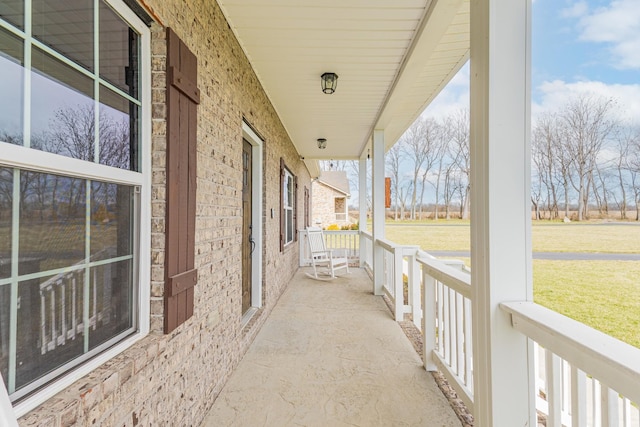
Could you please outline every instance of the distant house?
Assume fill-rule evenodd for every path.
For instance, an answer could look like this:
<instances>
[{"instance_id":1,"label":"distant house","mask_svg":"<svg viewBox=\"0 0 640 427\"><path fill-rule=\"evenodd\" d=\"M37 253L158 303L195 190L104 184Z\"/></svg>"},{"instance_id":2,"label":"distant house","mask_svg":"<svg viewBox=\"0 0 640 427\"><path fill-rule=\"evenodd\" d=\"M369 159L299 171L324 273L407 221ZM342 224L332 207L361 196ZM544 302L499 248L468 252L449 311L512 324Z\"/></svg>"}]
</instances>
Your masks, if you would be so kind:
<instances>
[{"instance_id":1,"label":"distant house","mask_svg":"<svg viewBox=\"0 0 640 427\"><path fill-rule=\"evenodd\" d=\"M313 225L317 225L322 227L326 227L332 224L343 225L350 223L348 215L348 203L347 201L350 197L349 183L346 172L342 171L322 171L320 176L312 184L312 211Z\"/></svg>"}]
</instances>

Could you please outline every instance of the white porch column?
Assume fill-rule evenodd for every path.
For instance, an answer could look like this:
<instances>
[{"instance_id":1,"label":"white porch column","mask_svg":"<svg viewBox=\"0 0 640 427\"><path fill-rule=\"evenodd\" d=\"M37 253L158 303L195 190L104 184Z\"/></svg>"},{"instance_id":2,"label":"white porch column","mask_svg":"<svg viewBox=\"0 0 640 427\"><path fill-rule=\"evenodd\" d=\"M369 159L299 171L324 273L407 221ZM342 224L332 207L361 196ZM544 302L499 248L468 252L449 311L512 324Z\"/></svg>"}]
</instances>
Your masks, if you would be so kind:
<instances>
[{"instance_id":1,"label":"white porch column","mask_svg":"<svg viewBox=\"0 0 640 427\"><path fill-rule=\"evenodd\" d=\"M476 425L482 427L536 426L533 387L533 362L526 338L511 327L510 317L499 308L500 302L532 300L531 254L530 161L530 0L473 0L471 4L471 247L473 314L474 414Z\"/></svg>"},{"instance_id":2,"label":"white porch column","mask_svg":"<svg viewBox=\"0 0 640 427\"><path fill-rule=\"evenodd\" d=\"M372 234L374 243L373 270L374 295L383 295L383 249L375 244L376 239L384 239L385 213L385 187L384 176L385 172L384 155L384 130L374 130L373 134L372 155Z\"/></svg>"},{"instance_id":3,"label":"white porch column","mask_svg":"<svg viewBox=\"0 0 640 427\"><path fill-rule=\"evenodd\" d=\"M359 231L367 231L367 158L363 156L359 160L359 167L358 171L359 175L359 186L358 190L359 196ZM363 238L360 236L360 267L364 267L365 263L366 255L362 249L366 247L363 243Z\"/></svg>"}]
</instances>

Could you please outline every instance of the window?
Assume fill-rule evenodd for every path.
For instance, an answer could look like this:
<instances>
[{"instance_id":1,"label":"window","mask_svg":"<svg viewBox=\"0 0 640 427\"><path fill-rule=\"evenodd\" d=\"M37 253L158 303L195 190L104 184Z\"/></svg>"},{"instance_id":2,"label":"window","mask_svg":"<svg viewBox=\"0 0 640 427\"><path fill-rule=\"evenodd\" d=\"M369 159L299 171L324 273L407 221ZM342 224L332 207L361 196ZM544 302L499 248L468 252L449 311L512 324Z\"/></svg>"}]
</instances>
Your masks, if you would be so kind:
<instances>
[{"instance_id":1,"label":"window","mask_svg":"<svg viewBox=\"0 0 640 427\"><path fill-rule=\"evenodd\" d=\"M141 276L147 256L141 256L146 245L140 237L142 219L148 217L149 170L142 155L149 139L149 130L140 126L142 114L147 115L148 79L143 79L142 67L148 61L148 29L118 0L74 0L66 1L27 1L11 1L0 4L0 139L0 369L11 400L15 402L144 328L139 321Z\"/></svg>"},{"instance_id":2,"label":"window","mask_svg":"<svg viewBox=\"0 0 640 427\"><path fill-rule=\"evenodd\" d=\"M281 251L287 245L297 240L296 219L296 211L297 185L295 177L286 166L283 159L281 159L281 245Z\"/></svg>"}]
</instances>

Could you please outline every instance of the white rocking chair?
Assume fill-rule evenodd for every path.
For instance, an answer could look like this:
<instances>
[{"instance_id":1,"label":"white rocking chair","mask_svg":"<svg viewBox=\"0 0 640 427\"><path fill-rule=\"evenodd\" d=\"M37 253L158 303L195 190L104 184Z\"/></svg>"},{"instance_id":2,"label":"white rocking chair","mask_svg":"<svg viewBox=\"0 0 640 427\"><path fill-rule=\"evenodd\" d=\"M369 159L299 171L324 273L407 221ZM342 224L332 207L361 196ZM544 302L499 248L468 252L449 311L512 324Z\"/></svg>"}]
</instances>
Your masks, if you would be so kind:
<instances>
[{"instance_id":1,"label":"white rocking chair","mask_svg":"<svg viewBox=\"0 0 640 427\"><path fill-rule=\"evenodd\" d=\"M311 261L313 268L313 274L305 273L310 277L319 280L331 280L337 277L335 272L340 269L346 269L346 274L349 274L349 264L347 256L337 256L332 253L335 251L326 249L325 239L321 228L315 227L307 227L307 239L309 247ZM326 268L319 271L319 267Z\"/></svg>"}]
</instances>

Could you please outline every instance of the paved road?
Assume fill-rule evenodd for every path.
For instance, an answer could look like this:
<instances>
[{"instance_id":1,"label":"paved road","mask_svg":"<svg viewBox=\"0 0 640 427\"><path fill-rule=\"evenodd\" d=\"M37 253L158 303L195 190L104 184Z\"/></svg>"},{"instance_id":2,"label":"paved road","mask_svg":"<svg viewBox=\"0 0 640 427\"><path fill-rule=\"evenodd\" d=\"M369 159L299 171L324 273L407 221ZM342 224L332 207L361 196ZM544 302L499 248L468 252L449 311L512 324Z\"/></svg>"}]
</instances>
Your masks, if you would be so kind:
<instances>
[{"instance_id":1,"label":"paved road","mask_svg":"<svg viewBox=\"0 0 640 427\"><path fill-rule=\"evenodd\" d=\"M557 252L533 252L533 259L554 260L595 260L618 261L640 261L640 254L610 253L579 253ZM431 251L427 250L428 253L437 257L470 257L470 251Z\"/></svg>"}]
</instances>

